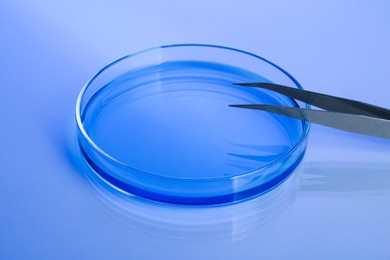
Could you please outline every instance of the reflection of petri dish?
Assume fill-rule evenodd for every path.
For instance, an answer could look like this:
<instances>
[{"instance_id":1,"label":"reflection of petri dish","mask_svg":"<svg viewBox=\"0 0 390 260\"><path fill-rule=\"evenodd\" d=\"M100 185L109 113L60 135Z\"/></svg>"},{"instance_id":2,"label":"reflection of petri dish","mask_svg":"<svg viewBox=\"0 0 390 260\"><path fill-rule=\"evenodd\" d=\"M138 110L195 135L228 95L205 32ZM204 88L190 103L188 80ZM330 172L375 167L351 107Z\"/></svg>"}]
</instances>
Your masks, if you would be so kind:
<instances>
[{"instance_id":1,"label":"reflection of petri dish","mask_svg":"<svg viewBox=\"0 0 390 260\"><path fill-rule=\"evenodd\" d=\"M262 232L290 207L295 200L297 195L299 180L302 174L301 168L302 164L295 169L294 173L281 185L262 195L255 198L238 203L204 207L183 207L179 205L163 203L155 203L137 196L132 196L116 190L96 175L94 171L86 164L84 159L81 165L89 182L102 203L98 203L108 215L110 219L132 235L154 242L176 246L181 245L197 246L204 245L227 245L237 241L250 238ZM78 157L82 156L78 153L74 154Z\"/></svg>"},{"instance_id":2,"label":"reflection of petri dish","mask_svg":"<svg viewBox=\"0 0 390 260\"><path fill-rule=\"evenodd\" d=\"M193 205L231 203L263 193L284 181L293 171L302 159L306 147L309 123L263 112L228 107L229 104L242 104L263 103L290 106L299 106L293 99L265 90L233 86L238 82L273 82L299 88L297 81L280 68L262 58L246 52L218 46L185 44L159 47L136 53L118 60L104 68L89 81L80 93L76 109L80 146L84 157L95 173L120 190L158 201Z\"/></svg>"}]
</instances>

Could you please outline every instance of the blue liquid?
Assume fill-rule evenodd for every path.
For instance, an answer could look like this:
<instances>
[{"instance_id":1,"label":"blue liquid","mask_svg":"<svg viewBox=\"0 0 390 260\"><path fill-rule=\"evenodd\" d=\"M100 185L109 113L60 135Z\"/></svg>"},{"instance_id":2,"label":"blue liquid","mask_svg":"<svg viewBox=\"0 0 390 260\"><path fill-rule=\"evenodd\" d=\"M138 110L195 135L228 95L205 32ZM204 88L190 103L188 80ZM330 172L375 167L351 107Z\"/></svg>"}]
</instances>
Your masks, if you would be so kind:
<instances>
[{"instance_id":1,"label":"blue liquid","mask_svg":"<svg viewBox=\"0 0 390 260\"><path fill-rule=\"evenodd\" d=\"M231 104L244 104L261 103L296 106L291 99L264 90L232 86L234 82L268 81L262 77L234 67L213 63L184 61L166 63L129 72L107 85L92 97L82 115L85 130L98 147L116 159L129 166L138 170L162 176L180 178L205 179L240 175L257 169L273 161L289 150L302 133L302 123L296 120L259 111L227 107Z\"/></svg>"}]
</instances>

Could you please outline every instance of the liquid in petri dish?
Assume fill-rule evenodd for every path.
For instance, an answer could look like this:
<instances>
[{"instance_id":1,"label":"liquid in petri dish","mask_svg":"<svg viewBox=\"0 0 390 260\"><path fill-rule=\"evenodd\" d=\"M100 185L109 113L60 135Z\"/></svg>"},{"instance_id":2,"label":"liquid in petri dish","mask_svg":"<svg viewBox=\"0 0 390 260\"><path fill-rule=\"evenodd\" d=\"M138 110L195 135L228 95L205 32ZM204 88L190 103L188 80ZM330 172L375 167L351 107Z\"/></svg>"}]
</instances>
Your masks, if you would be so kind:
<instances>
[{"instance_id":1,"label":"liquid in petri dish","mask_svg":"<svg viewBox=\"0 0 390 260\"><path fill-rule=\"evenodd\" d=\"M231 104L251 104L260 103L295 106L294 101L278 94L259 89L234 86L232 83L242 82L269 81L263 77L235 67L215 63L192 61L164 62L163 63L129 72L109 83L93 96L87 105L82 115L83 124L87 133L98 147L117 160L133 168L145 172L167 177L194 179L206 179L240 175L257 169L273 161L289 150L300 136L303 130L301 121L260 111L234 108L227 106Z\"/></svg>"}]
</instances>

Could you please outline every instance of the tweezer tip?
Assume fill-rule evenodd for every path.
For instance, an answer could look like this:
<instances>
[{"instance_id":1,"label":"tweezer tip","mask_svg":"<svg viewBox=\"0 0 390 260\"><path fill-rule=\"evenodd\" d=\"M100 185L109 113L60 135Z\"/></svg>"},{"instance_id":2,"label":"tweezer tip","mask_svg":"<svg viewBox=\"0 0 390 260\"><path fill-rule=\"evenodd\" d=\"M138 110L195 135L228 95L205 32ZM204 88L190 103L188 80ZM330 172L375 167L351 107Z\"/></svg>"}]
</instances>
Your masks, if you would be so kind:
<instances>
[{"instance_id":1,"label":"tweezer tip","mask_svg":"<svg viewBox=\"0 0 390 260\"><path fill-rule=\"evenodd\" d=\"M252 83L250 83L233 83L233 85L238 86L250 86L248 85Z\"/></svg>"},{"instance_id":2,"label":"tweezer tip","mask_svg":"<svg viewBox=\"0 0 390 260\"><path fill-rule=\"evenodd\" d=\"M234 104L230 104L229 107L244 108L250 108L250 105L246 105Z\"/></svg>"},{"instance_id":3,"label":"tweezer tip","mask_svg":"<svg viewBox=\"0 0 390 260\"><path fill-rule=\"evenodd\" d=\"M233 85L240 86L255 87L262 87L270 85L270 83L264 82L246 82L244 83L233 83Z\"/></svg>"}]
</instances>

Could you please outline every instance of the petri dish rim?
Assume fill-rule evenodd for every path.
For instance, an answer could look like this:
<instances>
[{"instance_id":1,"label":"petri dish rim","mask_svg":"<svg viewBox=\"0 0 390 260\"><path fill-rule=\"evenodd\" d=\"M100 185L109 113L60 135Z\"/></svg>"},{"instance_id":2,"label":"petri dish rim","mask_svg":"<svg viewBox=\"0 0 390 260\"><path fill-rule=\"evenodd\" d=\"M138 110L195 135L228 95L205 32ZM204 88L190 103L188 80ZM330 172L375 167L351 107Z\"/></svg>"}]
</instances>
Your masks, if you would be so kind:
<instances>
[{"instance_id":1,"label":"petri dish rim","mask_svg":"<svg viewBox=\"0 0 390 260\"><path fill-rule=\"evenodd\" d=\"M304 89L294 77L281 67L258 55L245 51L234 48L223 46L207 44L195 44L189 43L187 44L174 44L158 46L135 52L122 57L110 63L102 68L85 83L77 98L75 114L76 118L77 127L81 134L84 140L86 140L93 150L105 158L125 168L135 170L140 175L146 175L153 178L160 179L175 180L187 182L205 182L236 179L254 174L258 174L258 172L282 161L288 157L298 149L307 138L310 128L311 123L303 120L303 131L299 138L290 149L274 160L262 166L235 176L198 178L194 178L163 176L158 174L141 170L133 167L117 159L106 152L97 145L87 133L83 125L81 103L85 93L93 81L103 73L115 65L122 61L142 54L160 49L183 47L200 47L222 49L244 54L244 55L248 55L261 60L275 68L289 78L299 89ZM306 104L306 108L310 108L310 105Z\"/></svg>"}]
</instances>

